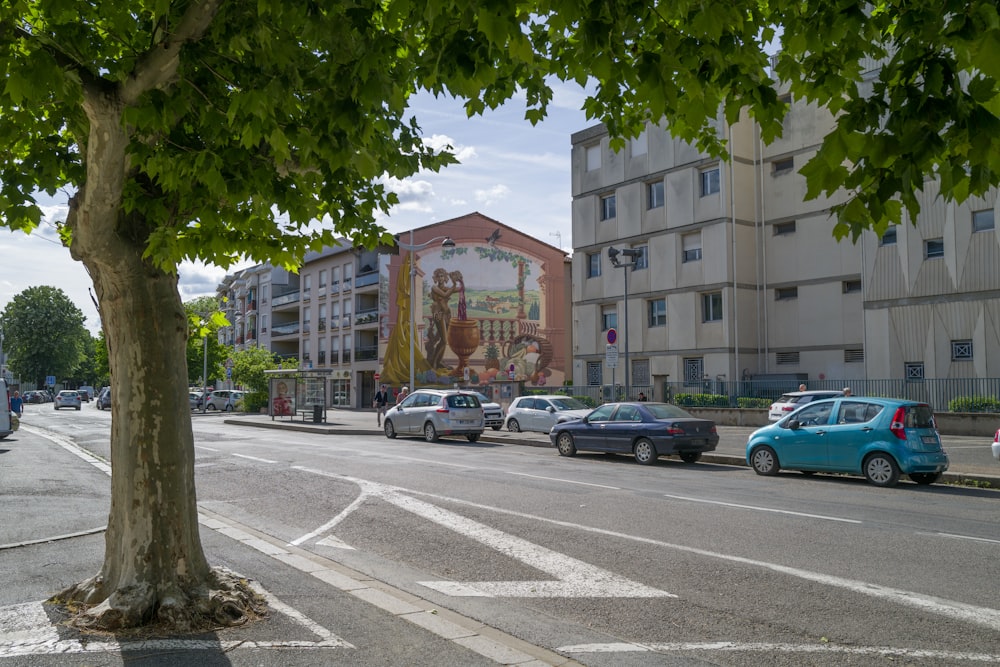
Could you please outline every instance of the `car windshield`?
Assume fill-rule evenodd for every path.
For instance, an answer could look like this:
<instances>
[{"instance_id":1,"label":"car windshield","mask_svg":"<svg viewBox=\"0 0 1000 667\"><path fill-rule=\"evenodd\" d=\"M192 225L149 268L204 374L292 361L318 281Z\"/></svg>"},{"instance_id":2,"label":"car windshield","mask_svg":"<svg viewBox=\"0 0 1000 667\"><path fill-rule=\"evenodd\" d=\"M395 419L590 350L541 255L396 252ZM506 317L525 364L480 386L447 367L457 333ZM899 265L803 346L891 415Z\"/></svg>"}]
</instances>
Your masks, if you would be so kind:
<instances>
[{"instance_id":1,"label":"car windshield","mask_svg":"<svg viewBox=\"0 0 1000 667\"><path fill-rule=\"evenodd\" d=\"M480 403L484 404L493 402L492 400L487 397L483 394L478 392L474 392L474 395L479 399Z\"/></svg>"},{"instance_id":2,"label":"car windshield","mask_svg":"<svg viewBox=\"0 0 1000 667\"><path fill-rule=\"evenodd\" d=\"M647 404L646 407L653 415L657 419L693 418L691 414L674 405L665 403L659 404Z\"/></svg>"},{"instance_id":3,"label":"car windshield","mask_svg":"<svg viewBox=\"0 0 1000 667\"><path fill-rule=\"evenodd\" d=\"M587 405L575 398L568 397L566 398L552 399L551 402L557 411L572 410L585 410L589 409Z\"/></svg>"}]
</instances>

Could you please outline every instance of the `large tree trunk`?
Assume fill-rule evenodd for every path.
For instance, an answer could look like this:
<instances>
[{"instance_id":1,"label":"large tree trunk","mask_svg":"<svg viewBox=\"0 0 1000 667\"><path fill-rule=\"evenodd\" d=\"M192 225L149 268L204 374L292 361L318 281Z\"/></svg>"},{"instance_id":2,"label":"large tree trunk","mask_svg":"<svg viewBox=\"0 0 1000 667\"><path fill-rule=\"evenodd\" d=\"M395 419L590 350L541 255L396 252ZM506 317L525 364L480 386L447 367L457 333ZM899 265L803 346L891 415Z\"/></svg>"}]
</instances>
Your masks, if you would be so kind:
<instances>
[{"instance_id":1,"label":"large tree trunk","mask_svg":"<svg viewBox=\"0 0 1000 667\"><path fill-rule=\"evenodd\" d=\"M200 541L194 477L194 451L185 354L188 325L174 275L155 266L143 257L148 226L146 220L125 215L120 209L121 194L128 170L126 159L127 138L121 119L121 105L112 97L96 93L87 97L86 107L91 124L87 153L88 175L86 186L73 198L67 224L72 233L71 254L85 264L93 280L108 348L112 391L112 419L111 440L112 493L104 564L99 574L64 591L55 600L76 600L90 605L78 622L103 629L119 629L159 622L179 631L240 622L259 609L255 597L235 574L210 569Z\"/></svg>"}]
</instances>

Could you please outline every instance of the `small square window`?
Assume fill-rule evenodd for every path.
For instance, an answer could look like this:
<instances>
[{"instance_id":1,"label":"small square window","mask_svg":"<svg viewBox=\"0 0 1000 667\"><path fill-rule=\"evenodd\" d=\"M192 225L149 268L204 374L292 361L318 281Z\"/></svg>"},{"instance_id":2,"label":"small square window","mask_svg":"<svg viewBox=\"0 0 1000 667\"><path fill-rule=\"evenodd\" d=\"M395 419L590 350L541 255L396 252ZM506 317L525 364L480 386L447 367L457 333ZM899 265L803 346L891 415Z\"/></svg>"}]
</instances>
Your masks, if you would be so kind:
<instances>
[{"instance_id":1,"label":"small square window","mask_svg":"<svg viewBox=\"0 0 1000 667\"><path fill-rule=\"evenodd\" d=\"M589 253L587 256L587 277L590 278L599 277L601 274L601 253Z\"/></svg>"},{"instance_id":2,"label":"small square window","mask_svg":"<svg viewBox=\"0 0 1000 667\"><path fill-rule=\"evenodd\" d=\"M773 236L779 236L793 234L796 230L796 221L789 221L791 222L780 223L773 225Z\"/></svg>"},{"instance_id":3,"label":"small square window","mask_svg":"<svg viewBox=\"0 0 1000 667\"><path fill-rule=\"evenodd\" d=\"M602 221L614 218L616 217L616 195L602 196L600 201L601 207L600 218Z\"/></svg>"},{"instance_id":4,"label":"small square window","mask_svg":"<svg viewBox=\"0 0 1000 667\"><path fill-rule=\"evenodd\" d=\"M994 230L995 223L994 220L994 211L990 209L972 212L972 224L973 232L989 231Z\"/></svg>"},{"instance_id":5,"label":"small square window","mask_svg":"<svg viewBox=\"0 0 1000 667\"><path fill-rule=\"evenodd\" d=\"M944 243L942 238L938 238L936 239L927 239L924 243L924 253L925 259L942 258L944 255Z\"/></svg>"},{"instance_id":6,"label":"small square window","mask_svg":"<svg viewBox=\"0 0 1000 667\"><path fill-rule=\"evenodd\" d=\"M702 259L701 232L687 234L682 236L682 263L698 261Z\"/></svg>"},{"instance_id":7,"label":"small square window","mask_svg":"<svg viewBox=\"0 0 1000 667\"><path fill-rule=\"evenodd\" d=\"M775 300L782 300L795 299L798 295L797 291L797 287L787 287L783 288L779 288L775 289Z\"/></svg>"},{"instance_id":8,"label":"small square window","mask_svg":"<svg viewBox=\"0 0 1000 667\"><path fill-rule=\"evenodd\" d=\"M587 361L587 384L590 386L598 386L602 384L602 362L596 361Z\"/></svg>"},{"instance_id":9,"label":"small square window","mask_svg":"<svg viewBox=\"0 0 1000 667\"><path fill-rule=\"evenodd\" d=\"M723 319L722 304L722 296L721 292L707 293L702 295L703 317L703 322L721 321Z\"/></svg>"},{"instance_id":10,"label":"small square window","mask_svg":"<svg viewBox=\"0 0 1000 667\"><path fill-rule=\"evenodd\" d=\"M606 309L602 309L601 317L602 319L602 331L607 331L617 328L617 313L615 307L611 307Z\"/></svg>"},{"instance_id":11,"label":"small square window","mask_svg":"<svg viewBox=\"0 0 1000 667\"><path fill-rule=\"evenodd\" d=\"M648 209L653 209L663 207L665 204L664 185L663 181L659 181L647 184L648 204Z\"/></svg>"},{"instance_id":12,"label":"small square window","mask_svg":"<svg viewBox=\"0 0 1000 667\"><path fill-rule=\"evenodd\" d=\"M586 171L594 171L600 169L601 165L601 146L599 144L586 147Z\"/></svg>"},{"instance_id":13,"label":"small square window","mask_svg":"<svg viewBox=\"0 0 1000 667\"><path fill-rule=\"evenodd\" d=\"M860 363L864 361L864 349L849 349L844 351L844 363Z\"/></svg>"},{"instance_id":14,"label":"small square window","mask_svg":"<svg viewBox=\"0 0 1000 667\"><path fill-rule=\"evenodd\" d=\"M665 298L660 299L655 299L648 302L648 327L653 327L666 326L666 305Z\"/></svg>"},{"instance_id":15,"label":"small square window","mask_svg":"<svg viewBox=\"0 0 1000 667\"><path fill-rule=\"evenodd\" d=\"M924 364L921 362L907 362L905 365L905 379L908 381L924 381Z\"/></svg>"},{"instance_id":16,"label":"small square window","mask_svg":"<svg viewBox=\"0 0 1000 667\"><path fill-rule=\"evenodd\" d=\"M951 340L952 358L953 361L965 360L969 360L973 359L973 342L970 340Z\"/></svg>"},{"instance_id":17,"label":"small square window","mask_svg":"<svg viewBox=\"0 0 1000 667\"><path fill-rule=\"evenodd\" d=\"M897 228L893 226L887 229L880 238L879 244L880 246L895 245L897 242Z\"/></svg>"},{"instance_id":18,"label":"small square window","mask_svg":"<svg viewBox=\"0 0 1000 667\"><path fill-rule=\"evenodd\" d=\"M701 196L703 197L719 193L720 191L720 170L718 166L713 168L704 170L700 172L700 188Z\"/></svg>"},{"instance_id":19,"label":"small square window","mask_svg":"<svg viewBox=\"0 0 1000 667\"><path fill-rule=\"evenodd\" d=\"M649 264L648 259L649 255L647 246L640 246L633 249L637 252L636 253L633 260L634 262L633 270L640 270L647 269Z\"/></svg>"},{"instance_id":20,"label":"small square window","mask_svg":"<svg viewBox=\"0 0 1000 667\"><path fill-rule=\"evenodd\" d=\"M791 352L777 352L775 361L777 365L798 365L800 362L800 353L796 350Z\"/></svg>"},{"instance_id":21,"label":"small square window","mask_svg":"<svg viewBox=\"0 0 1000 667\"><path fill-rule=\"evenodd\" d=\"M794 157L789 157L783 159L772 161L772 175L777 175L793 171L794 169Z\"/></svg>"},{"instance_id":22,"label":"small square window","mask_svg":"<svg viewBox=\"0 0 1000 667\"><path fill-rule=\"evenodd\" d=\"M843 294L857 293L862 291L862 282L859 280L850 280L848 281L843 281L842 286L842 290Z\"/></svg>"}]
</instances>

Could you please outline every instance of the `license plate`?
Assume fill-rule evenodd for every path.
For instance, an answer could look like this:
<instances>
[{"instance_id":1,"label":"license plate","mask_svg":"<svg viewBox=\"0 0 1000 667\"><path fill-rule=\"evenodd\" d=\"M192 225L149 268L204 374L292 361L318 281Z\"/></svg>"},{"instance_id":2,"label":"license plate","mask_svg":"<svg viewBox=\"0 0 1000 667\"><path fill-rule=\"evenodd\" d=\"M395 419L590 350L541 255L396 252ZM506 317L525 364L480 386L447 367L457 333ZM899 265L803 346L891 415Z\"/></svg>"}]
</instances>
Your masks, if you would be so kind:
<instances>
[{"instance_id":1,"label":"license plate","mask_svg":"<svg viewBox=\"0 0 1000 667\"><path fill-rule=\"evenodd\" d=\"M938 444L938 437L926 435L921 437L923 444Z\"/></svg>"},{"instance_id":2,"label":"license plate","mask_svg":"<svg viewBox=\"0 0 1000 667\"><path fill-rule=\"evenodd\" d=\"M691 440L690 441L691 445L697 446L701 446L705 445L705 439L693 439Z\"/></svg>"},{"instance_id":3,"label":"license plate","mask_svg":"<svg viewBox=\"0 0 1000 667\"><path fill-rule=\"evenodd\" d=\"M457 423L461 425L465 425L474 424L476 420L457 420Z\"/></svg>"}]
</instances>

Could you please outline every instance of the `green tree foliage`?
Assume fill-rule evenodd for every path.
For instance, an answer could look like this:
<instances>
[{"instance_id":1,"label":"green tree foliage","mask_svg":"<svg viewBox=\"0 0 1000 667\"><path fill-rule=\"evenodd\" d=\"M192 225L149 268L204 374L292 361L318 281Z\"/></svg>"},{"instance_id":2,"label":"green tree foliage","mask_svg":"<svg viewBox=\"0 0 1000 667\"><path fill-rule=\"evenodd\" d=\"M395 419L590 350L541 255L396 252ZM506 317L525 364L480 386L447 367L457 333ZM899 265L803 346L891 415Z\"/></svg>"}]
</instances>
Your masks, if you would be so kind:
<instances>
[{"instance_id":1,"label":"green tree foliage","mask_svg":"<svg viewBox=\"0 0 1000 667\"><path fill-rule=\"evenodd\" d=\"M94 344L94 369L98 379L98 384L93 385L97 388L110 385L110 370L107 346L103 330L100 330Z\"/></svg>"},{"instance_id":2,"label":"green tree foliage","mask_svg":"<svg viewBox=\"0 0 1000 667\"><path fill-rule=\"evenodd\" d=\"M225 377L225 362L232 354L231 347L221 344L218 339L218 329L229 325L222 312L218 310L218 305L214 297L203 296L184 303L190 326L190 334L187 341L186 353L188 386L202 386L211 385L212 378ZM203 379L207 357L208 377Z\"/></svg>"},{"instance_id":3,"label":"green tree foliage","mask_svg":"<svg viewBox=\"0 0 1000 667\"><path fill-rule=\"evenodd\" d=\"M254 604L245 584L206 565L198 533L190 412L181 386L188 381L184 348L192 332L177 289L176 266L181 260L204 260L225 267L242 258L295 268L305 254L344 236L368 247L393 241L375 221L398 200L382 186L384 177L404 178L454 161L425 144L406 104L417 89L465 98L470 115L523 94L528 121L544 117L557 78L592 86L584 108L618 137L636 134L647 119L666 119L675 135L719 154L725 149L722 127L745 111L758 121L765 142L778 136L786 106L775 94L776 76L798 97L829 105L838 115L819 155L803 169L813 196L846 186L852 198L842 208L840 234L884 225L917 203L912 194L929 174L940 178L942 196L962 198L998 182L1000 30L995 0L915 2L707 0L700 2L538 0L519 4L393 0L338 2L144 0L77 3L60 0L11 0L0 7L0 221L9 228L31 231L41 219L36 192L74 191L61 237L90 273L100 306L112 376L157 378L140 384L119 382L111 436L112 500L103 572L63 593L63 598L88 602L87 620L110 629L158 620L180 626ZM785 37L773 71L764 46L778 31ZM872 80L862 66L871 59L885 62Z\"/></svg>"},{"instance_id":4,"label":"green tree foliage","mask_svg":"<svg viewBox=\"0 0 1000 667\"><path fill-rule=\"evenodd\" d=\"M42 386L47 375L55 375L58 382L71 378L84 357L85 341L90 337L84 325L86 318L62 290L49 286L30 287L14 297L3 310L2 317L4 337L4 349L8 356L9 366L14 374L33 381Z\"/></svg>"}]
</instances>

